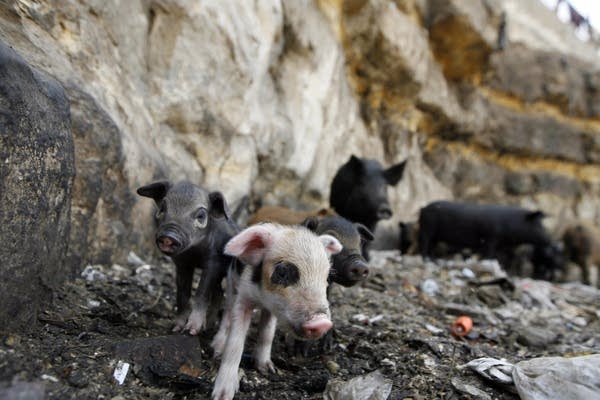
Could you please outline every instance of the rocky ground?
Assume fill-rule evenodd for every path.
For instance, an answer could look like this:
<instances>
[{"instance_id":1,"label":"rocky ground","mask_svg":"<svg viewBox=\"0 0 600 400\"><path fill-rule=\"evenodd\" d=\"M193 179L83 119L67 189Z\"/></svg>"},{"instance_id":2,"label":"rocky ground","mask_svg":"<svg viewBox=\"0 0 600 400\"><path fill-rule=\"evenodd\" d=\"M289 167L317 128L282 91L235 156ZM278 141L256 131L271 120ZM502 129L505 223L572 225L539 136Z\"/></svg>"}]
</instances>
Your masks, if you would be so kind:
<instances>
[{"instance_id":1,"label":"rocky ground","mask_svg":"<svg viewBox=\"0 0 600 400\"><path fill-rule=\"evenodd\" d=\"M496 262L452 261L422 264L420 257L402 257L396 252L373 252L371 275L360 287L349 288L333 287L331 300L336 335L334 348L321 356L312 348L307 357L296 353L292 344L280 332L276 336L272 356L279 373L264 377L252 369L250 357L243 358L240 399L294 399L349 398L338 392L350 378L366 376L375 380L365 384L370 389L380 389L380 398L384 398L391 386L390 399L513 399L519 397L513 385L498 385L484 379L463 364L480 357L502 358L511 363L542 356L572 356L600 353L600 291L577 283L559 284L506 277ZM167 260L147 263L130 254L129 265L107 267L91 266L77 279L64 287L39 318L40 330L28 336L7 335L0 344L0 398L58 399L208 399L217 365L211 358L210 335L195 337L170 333L174 299L174 269ZM465 337L454 337L449 329L458 315L469 315L474 321L473 331ZM120 385L114 377L115 370L125 363L131 366ZM247 347L252 349L254 335L250 335Z\"/></svg>"}]
</instances>

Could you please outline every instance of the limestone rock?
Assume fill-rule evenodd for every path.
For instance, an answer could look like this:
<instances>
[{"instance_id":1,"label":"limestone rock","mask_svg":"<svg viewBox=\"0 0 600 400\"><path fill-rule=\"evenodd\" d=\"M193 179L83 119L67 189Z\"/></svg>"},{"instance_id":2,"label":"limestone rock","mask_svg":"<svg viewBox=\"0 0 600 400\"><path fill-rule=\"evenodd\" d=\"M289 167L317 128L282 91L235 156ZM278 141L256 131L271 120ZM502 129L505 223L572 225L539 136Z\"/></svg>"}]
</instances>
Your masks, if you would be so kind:
<instances>
[{"instance_id":1,"label":"limestone rock","mask_svg":"<svg viewBox=\"0 0 600 400\"><path fill-rule=\"evenodd\" d=\"M72 185L74 173L74 148L70 130L69 102L61 85L51 77L31 67L7 44L0 42L0 169L0 236L4 244L0 247L0 257L2 265L0 269L0 320L4 321L2 329L8 331L19 329L30 330L35 326L40 305L51 298L51 290L63 281L68 275L68 266L65 261L69 235Z\"/></svg>"}]
</instances>

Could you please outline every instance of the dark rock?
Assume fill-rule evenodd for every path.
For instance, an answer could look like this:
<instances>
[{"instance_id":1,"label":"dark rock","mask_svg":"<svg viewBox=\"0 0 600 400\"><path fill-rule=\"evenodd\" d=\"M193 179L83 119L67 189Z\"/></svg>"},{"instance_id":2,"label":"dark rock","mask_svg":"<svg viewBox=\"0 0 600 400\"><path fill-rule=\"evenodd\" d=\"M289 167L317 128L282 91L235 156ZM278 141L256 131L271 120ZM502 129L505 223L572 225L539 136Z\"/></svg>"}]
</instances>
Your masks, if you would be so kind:
<instances>
[{"instance_id":1,"label":"dark rock","mask_svg":"<svg viewBox=\"0 0 600 400\"><path fill-rule=\"evenodd\" d=\"M69 103L62 87L52 78L28 65L22 57L4 43L0 43L0 164L0 204L0 236L4 242L0 249L2 264L0 271L0 320L4 321L2 330L29 330L35 327L39 306L50 299L51 290L66 278L64 258L68 243L71 193L74 173L74 147L70 129Z\"/></svg>"},{"instance_id":2,"label":"dark rock","mask_svg":"<svg viewBox=\"0 0 600 400\"><path fill-rule=\"evenodd\" d=\"M532 347L541 348L555 342L557 339L557 334L548 328L532 326L521 326L519 329L519 335L516 340L523 345Z\"/></svg>"},{"instance_id":3,"label":"dark rock","mask_svg":"<svg viewBox=\"0 0 600 400\"><path fill-rule=\"evenodd\" d=\"M184 392L193 388L204 387L208 389L211 385L210 380L198 378L208 372L202 366L203 354L197 336L171 335L160 337L135 339L129 340L116 344L114 351L118 358L131 360L134 364L137 377L148 384L158 384L170 387L175 390Z\"/></svg>"},{"instance_id":4,"label":"dark rock","mask_svg":"<svg viewBox=\"0 0 600 400\"><path fill-rule=\"evenodd\" d=\"M152 244L150 240L140 240L136 232L126 227L131 226L132 210L135 199L134 193L129 189L124 173L125 168L122 144L122 133L115 123L94 98L79 87L69 84L66 88L71 103L72 131L76 148L75 161L77 172L73 185L72 205L73 209L71 219L72 226L68 254L68 263L73 273L78 275L85 264L109 264L125 259L127 246L117 244L137 242ZM151 251L152 247L148 246L144 250Z\"/></svg>"}]
</instances>

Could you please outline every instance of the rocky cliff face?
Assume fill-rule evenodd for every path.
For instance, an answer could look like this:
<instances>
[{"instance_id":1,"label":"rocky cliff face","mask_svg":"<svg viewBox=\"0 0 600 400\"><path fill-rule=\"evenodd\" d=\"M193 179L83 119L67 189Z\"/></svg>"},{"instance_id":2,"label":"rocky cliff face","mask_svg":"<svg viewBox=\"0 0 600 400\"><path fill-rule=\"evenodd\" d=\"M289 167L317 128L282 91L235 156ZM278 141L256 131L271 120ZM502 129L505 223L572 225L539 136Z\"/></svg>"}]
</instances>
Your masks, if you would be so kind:
<instances>
[{"instance_id":1,"label":"rocky cliff face","mask_svg":"<svg viewBox=\"0 0 600 400\"><path fill-rule=\"evenodd\" d=\"M63 86L70 104L71 132L75 145L75 178L70 199L71 214L67 269L77 273L86 263L106 263L122 261L129 248L151 253L151 202L134 197L135 188L155 179L189 179L223 191L232 205L249 193L254 204L280 204L303 207L327 204L330 181L338 167L352 154L378 159L387 165L409 157L405 179L391 192L396 218L381 225L380 238L394 231L397 220L415 218L418 208L433 199L452 198L505 202L543 208L553 215L574 215L600 221L600 77L598 57L536 0L517 1L481 0L360 0L238 1L134 0L125 2L96 0L17 0L0 4L0 38L33 66L55 77Z\"/></svg>"}]
</instances>

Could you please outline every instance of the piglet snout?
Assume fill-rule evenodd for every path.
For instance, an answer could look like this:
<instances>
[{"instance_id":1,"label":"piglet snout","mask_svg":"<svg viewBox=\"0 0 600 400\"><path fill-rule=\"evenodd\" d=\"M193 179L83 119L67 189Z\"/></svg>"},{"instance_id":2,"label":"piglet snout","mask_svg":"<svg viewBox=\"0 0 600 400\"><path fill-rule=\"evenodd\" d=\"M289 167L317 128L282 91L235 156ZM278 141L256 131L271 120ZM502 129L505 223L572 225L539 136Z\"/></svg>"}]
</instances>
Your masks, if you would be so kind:
<instances>
[{"instance_id":1,"label":"piglet snout","mask_svg":"<svg viewBox=\"0 0 600 400\"><path fill-rule=\"evenodd\" d=\"M377 213L377 217L380 219L388 219L392 217L392 211L389 205L383 204L378 208Z\"/></svg>"},{"instance_id":2,"label":"piglet snout","mask_svg":"<svg viewBox=\"0 0 600 400\"><path fill-rule=\"evenodd\" d=\"M317 339L324 335L333 325L330 319L324 314L319 314L314 316L309 320L302 324L302 329L304 337L308 339Z\"/></svg>"},{"instance_id":3,"label":"piglet snout","mask_svg":"<svg viewBox=\"0 0 600 400\"><path fill-rule=\"evenodd\" d=\"M167 254L171 254L178 250L181 246L181 244L174 236L167 233L158 237L156 241L158 247L163 253Z\"/></svg>"},{"instance_id":4,"label":"piglet snout","mask_svg":"<svg viewBox=\"0 0 600 400\"><path fill-rule=\"evenodd\" d=\"M369 273L369 268L367 264L361 261L356 261L351 265L350 270L350 275L351 279L356 280L356 281L361 280L367 277Z\"/></svg>"}]
</instances>

